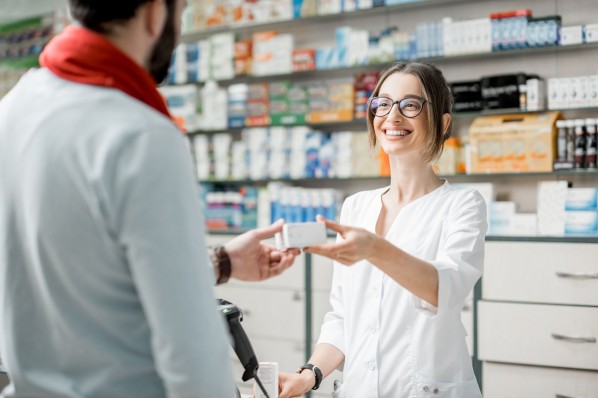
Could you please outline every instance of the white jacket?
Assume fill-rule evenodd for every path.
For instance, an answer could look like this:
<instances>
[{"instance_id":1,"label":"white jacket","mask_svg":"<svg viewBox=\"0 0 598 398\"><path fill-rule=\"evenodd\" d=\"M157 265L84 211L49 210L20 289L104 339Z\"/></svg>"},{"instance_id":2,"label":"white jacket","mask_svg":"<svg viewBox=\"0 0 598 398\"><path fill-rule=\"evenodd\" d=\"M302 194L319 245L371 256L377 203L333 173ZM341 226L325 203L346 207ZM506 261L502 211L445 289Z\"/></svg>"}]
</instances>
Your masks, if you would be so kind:
<instances>
[{"instance_id":1,"label":"white jacket","mask_svg":"<svg viewBox=\"0 0 598 398\"><path fill-rule=\"evenodd\" d=\"M332 344L344 353L343 386L338 396L346 398L474 398L482 397L473 372L465 340L466 334L460 315L465 299L482 274L484 254L484 240L487 227L485 203L480 194L472 190L457 190L446 182L442 186L410 203L402 208L386 236L387 240L408 253L431 263L439 270L439 305L435 307L413 295L369 262L363 261L347 267L335 262L331 297L332 311L326 315L318 343ZM355 194L346 200L341 211L341 224L361 227L373 232L381 209L381 195L387 188Z\"/></svg>"},{"instance_id":2,"label":"white jacket","mask_svg":"<svg viewBox=\"0 0 598 398\"><path fill-rule=\"evenodd\" d=\"M213 294L214 278L206 250L198 189L192 173L192 163L183 137L170 120L153 109L115 89L78 84L61 79L44 69L29 71L0 103L0 328L0 354L13 382L2 394L6 397L234 397L234 386L229 360L228 332L216 310Z\"/></svg>"}]
</instances>

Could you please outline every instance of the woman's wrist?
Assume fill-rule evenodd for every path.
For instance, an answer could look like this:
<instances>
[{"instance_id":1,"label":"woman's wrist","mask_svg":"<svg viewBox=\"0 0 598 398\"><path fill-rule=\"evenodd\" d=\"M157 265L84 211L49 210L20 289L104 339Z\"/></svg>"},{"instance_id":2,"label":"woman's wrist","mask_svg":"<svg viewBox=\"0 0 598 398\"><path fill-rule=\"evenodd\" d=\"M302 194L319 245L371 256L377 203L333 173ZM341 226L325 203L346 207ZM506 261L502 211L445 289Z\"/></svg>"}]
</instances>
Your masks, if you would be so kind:
<instances>
[{"instance_id":1,"label":"woman's wrist","mask_svg":"<svg viewBox=\"0 0 598 398\"><path fill-rule=\"evenodd\" d=\"M316 380L314 372L308 369L303 369L299 375L300 376L302 381L303 381L303 386L302 390L304 394L312 390L316 383Z\"/></svg>"}]
</instances>

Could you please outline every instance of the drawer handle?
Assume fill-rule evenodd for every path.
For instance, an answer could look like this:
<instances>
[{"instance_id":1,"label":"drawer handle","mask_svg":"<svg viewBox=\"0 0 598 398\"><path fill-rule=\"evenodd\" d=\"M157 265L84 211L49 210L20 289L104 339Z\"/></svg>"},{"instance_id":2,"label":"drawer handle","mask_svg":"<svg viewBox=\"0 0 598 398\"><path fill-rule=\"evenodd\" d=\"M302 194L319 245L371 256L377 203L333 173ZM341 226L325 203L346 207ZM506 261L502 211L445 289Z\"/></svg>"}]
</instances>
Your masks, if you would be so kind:
<instances>
[{"instance_id":1,"label":"drawer handle","mask_svg":"<svg viewBox=\"0 0 598 398\"><path fill-rule=\"evenodd\" d=\"M577 343L596 343L596 338L594 337L585 337L573 336L569 336L553 333L551 335L553 339Z\"/></svg>"},{"instance_id":2,"label":"drawer handle","mask_svg":"<svg viewBox=\"0 0 598 398\"><path fill-rule=\"evenodd\" d=\"M561 278L578 279L598 279L598 273L576 273L558 272L557 270L556 275Z\"/></svg>"},{"instance_id":3,"label":"drawer handle","mask_svg":"<svg viewBox=\"0 0 598 398\"><path fill-rule=\"evenodd\" d=\"M575 397L567 395L559 394L557 393L555 396L555 398L575 398Z\"/></svg>"}]
</instances>

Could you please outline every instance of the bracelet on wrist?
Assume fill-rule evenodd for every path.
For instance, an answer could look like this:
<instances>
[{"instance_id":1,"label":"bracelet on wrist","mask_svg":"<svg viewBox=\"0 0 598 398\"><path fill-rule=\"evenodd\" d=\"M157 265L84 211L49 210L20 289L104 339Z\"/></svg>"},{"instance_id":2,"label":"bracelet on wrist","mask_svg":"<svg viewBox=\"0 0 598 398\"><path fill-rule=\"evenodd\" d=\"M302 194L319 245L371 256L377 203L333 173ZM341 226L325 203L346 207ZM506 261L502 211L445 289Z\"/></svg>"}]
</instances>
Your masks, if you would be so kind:
<instances>
[{"instance_id":1,"label":"bracelet on wrist","mask_svg":"<svg viewBox=\"0 0 598 398\"><path fill-rule=\"evenodd\" d=\"M320 386L323 376L321 370L316 366L312 364L308 363L299 368L296 372L300 374L304 371L302 370L308 369L312 372L313 372L315 379L315 385L310 389L313 390L317 390Z\"/></svg>"},{"instance_id":2,"label":"bracelet on wrist","mask_svg":"<svg viewBox=\"0 0 598 398\"><path fill-rule=\"evenodd\" d=\"M221 284L225 283L229 280L231 273L232 269L230 259L223 245L217 245L219 246L212 247L210 251L210 257L213 265L218 271L217 284Z\"/></svg>"}]
</instances>

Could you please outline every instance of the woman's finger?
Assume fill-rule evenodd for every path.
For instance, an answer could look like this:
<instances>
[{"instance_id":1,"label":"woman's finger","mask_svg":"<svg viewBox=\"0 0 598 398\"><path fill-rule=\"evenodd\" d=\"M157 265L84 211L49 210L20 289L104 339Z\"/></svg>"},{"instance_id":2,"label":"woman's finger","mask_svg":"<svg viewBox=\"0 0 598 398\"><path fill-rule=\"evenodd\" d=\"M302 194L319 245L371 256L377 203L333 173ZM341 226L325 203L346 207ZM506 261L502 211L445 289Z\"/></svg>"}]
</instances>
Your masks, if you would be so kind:
<instances>
[{"instance_id":1,"label":"woman's finger","mask_svg":"<svg viewBox=\"0 0 598 398\"><path fill-rule=\"evenodd\" d=\"M347 231L350 227L345 226L337 223L333 221L327 219L320 215L316 215L316 220L325 224L326 228L327 228L335 232L342 234Z\"/></svg>"}]
</instances>

